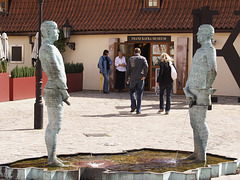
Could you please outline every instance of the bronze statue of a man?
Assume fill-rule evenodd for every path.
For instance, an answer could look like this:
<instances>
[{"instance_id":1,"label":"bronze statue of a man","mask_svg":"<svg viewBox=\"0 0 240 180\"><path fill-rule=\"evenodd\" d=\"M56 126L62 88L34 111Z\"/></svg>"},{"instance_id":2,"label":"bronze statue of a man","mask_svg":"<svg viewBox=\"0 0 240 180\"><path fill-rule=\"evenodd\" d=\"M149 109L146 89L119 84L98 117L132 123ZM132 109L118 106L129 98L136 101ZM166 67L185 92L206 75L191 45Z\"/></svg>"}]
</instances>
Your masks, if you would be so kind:
<instances>
[{"instance_id":1,"label":"bronze statue of a man","mask_svg":"<svg viewBox=\"0 0 240 180\"><path fill-rule=\"evenodd\" d=\"M48 78L47 84L44 89L43 97L45 101L45 105L47 106L48 118L48 123L45 134L45 141L47 149L48 155L48 165L53 166L60 167L64 165L61 160L57 158L56 154L57 136L60 130L63 116L63 102L66 102L69 106L70 104L68 101L69 95L67 91L66 78L65 69L63 60L62 56L57 48L53 43L58 39L59 35L59 31L56 23L52 21L46 21L41 24L41 31L43 38L43 43L40 49L39 53L39 57L41 61L42 67Z\"/></svg>"},{"instance_id":2,"label":"bronze statue of a man","mask_svg":"<svg viewBox=\"0 0 240 180\"><path fill-rule=\"evenodd\" d=\"M197 41L201 44L201 48L198 49L193 57L191 69L188 78L184 91L187 99L187 103L189 104L189 110L191 126L193 128L194 144L194 153L186 159L193 159L198 162L206 162L206 149L208 141L209 131L208 127L205 121L208 106L211 105L211 95L216 91L211 88L217 74L216 53L216 49L212 46L211 39L214 34L214 29L211 25L205 24L199 27L197 35Z\"/></svg>"}]
</instances>

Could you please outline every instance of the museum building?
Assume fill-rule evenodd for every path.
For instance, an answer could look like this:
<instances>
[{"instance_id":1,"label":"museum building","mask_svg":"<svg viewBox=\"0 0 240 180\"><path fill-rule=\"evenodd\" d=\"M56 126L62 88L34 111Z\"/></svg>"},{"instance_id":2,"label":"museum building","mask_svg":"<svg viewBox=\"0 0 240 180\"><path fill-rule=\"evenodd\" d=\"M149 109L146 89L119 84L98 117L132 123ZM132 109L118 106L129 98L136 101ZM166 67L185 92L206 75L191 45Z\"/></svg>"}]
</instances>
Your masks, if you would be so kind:
<instances>
[{"instance_id":1,"label":"museum building","mask_svg":"<svg viewBox=\"0 0 240 180\"><path fill-rule=\"evenodd\" d=\"M230 34L240 18L240 15L235 15L234 11L239 11L240 1L236 0L148 0L47 0L43 0L43 20L51 20L56 22L61 29L68 19L72 29L69 41L75 45L75 50L70 46L66 46L66 51L62 53L65 62L82 62L84 66L83 87L86 90L99 90L100 76L97 66L98 61L104 49L109 49L111 58L113 63L118 51L121 50L127 59L133 55L133 49L137 47L141 48L143 56L147 58L149 66L149 72L146 81L145 90L150 91L155 91L156 77L161 53L166 52L174 59L174 63L178 70L178 78L174 83L174 88L173 92L179 94L183 93L182 89L185 85L188 73L190 69L193 55L193 10L207 6L212 10L217 10L219 14L213 16L212 24L216 32L213 38L213 44L216 49L221 49L227 40ZM10 51L10 55L9 72L16 66L32 66L32 61L31 56L35 35L38 30L39 22L39 4L38 0L0 0L0 33L6 32L8 36ZM224 58L217 56L218 75L212 87L217 89L216 95L240 96L240 89L233 75ZM110 78L110 88L114 90L115 79L114 66L112 66L113 73ZM234 43L235 50L240 53L240 38L238 36Z\"/></svg>"}]
</instances>

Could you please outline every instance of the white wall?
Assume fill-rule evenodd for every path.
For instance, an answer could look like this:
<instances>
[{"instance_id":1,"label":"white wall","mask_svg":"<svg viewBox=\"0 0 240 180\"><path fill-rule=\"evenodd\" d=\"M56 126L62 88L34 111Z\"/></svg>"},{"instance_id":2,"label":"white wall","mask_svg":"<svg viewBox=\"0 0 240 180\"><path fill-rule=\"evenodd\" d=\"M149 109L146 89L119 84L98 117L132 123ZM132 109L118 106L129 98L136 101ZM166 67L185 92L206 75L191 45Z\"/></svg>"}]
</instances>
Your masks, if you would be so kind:
<instances>
[{"instance_id":1,"label":"white wall","mask_svg":"<svg viewBox=\"0 0 240 180\"><path fill-rule=\"evenodd\" d=\"M23 47L23 62L12 62L10 61L8 68L8 72L10 73L12 69L18 65L19 67L26 66L31 67L32 63L31 58L31 53L32 49L31 48L31 44L29 44L29 37L27 36L9 36L8 38L9 42L10 54L11 57L11 45L22 45ZM34 37L33 40L34 42Z\"/></svg>"},{"instance_id":2,"label":"white wall","mask_svg":"<svg viewBox=\"0 0 240 180\"><path fill-rule=\"evenodd\" d=\"M76 50L74 51L67 47L66 48L67 51L63 53L65 63L66 62L82 62L84 66L83 81L83 88L86 89L91 90L95 90L99 89L100 81L100 77L99 70L97 67L98 61L103 52L104 49L109 49L109 38L111 37L115 37L115 36L93 35L83 35L81 36L72 36L70 40L70 42L75 42L76 44Z\"/></svg>"},{"instance_id":3,"label":"white wall","mask_svg":"<svg viewBox=\"0 0 240 180\"><path fill-rule=\"evenodd\" d=\"M120 42L127 41L127 36L132 36L135 34L115 34L111 35L77 35L71 36L70 42L76 42L76 50L74 51L66 46L66 52L63 53L64 61L67 62L82 62L84 65L84 77L83 88L87 90L98 90L100 82L100 75L98 70L97 65L99 58L102 54L103 50L109 48L109 38L120 38ZM231 73L223 57L217 57L218 70L218 74L216 79L213 85L213 87L217 89L216 95L240 96L240 90ZM29 36L9 36L9 45L24 45L24 52L23 63L13 63L12 61L8 67L8 73L17 65L21 67L22 66L31 66L31 44L29 44ZM176 53L177 37L189 37L188 62L188 71L191 67L192 57L192 33L180 34L174 33L176 34L141 34L144 36L166 36L170 35L173 42L174 42L175 56L176 58ZM226 41L230 33L218 33L212 38L216 40L216 45L213 46L217 49L221 49L223 45ZM234 44L238 52L240 53L240 34ZM33 41L34 43L34 36Z\"/></svg>"},{"instance_id":4,"label":"white wall","mask_svg":"<svg viewBox=\"0 0 240 180\"><path fill-rule=\"evenodd\" d=\"M216 88L217 90L215 94L216 95L239 96L240 96L240 89L237 84L224 58L222 57L217 57L217 76L215 81L213 85L213 88ZM216 40L216 45L213 46L217 49L221 49L225 43L227 39L230 34L228 33L218 33L214 35L213 39ZM240 53L240 35L239 35L236 40L234 44L237 51Z\"/></svg>"},{"instance_id":5,"label":"white wall","mask_svg":"<svg viewBox=\"0 0 240 180\"><path fill-rule=\"evenodd\" d=\"M120 38L120 42L124 42L127 41L127 36L133 36L134 34L117 34L113 35L79 35L71 36L71 38L70 42L75 42L76 44L76 50L74 51L66 47L67 51L63 53L65 63L66 62L81 62L84 64L83 87L84 89L93 90L98 90L99 88L100 82L100 78L99 71L97 67L97 64L100 56L101 56L104 49L109 49L109 38ZM177 37L188 37L189 39L189 43L191 46L192 38L192 37L190 33L188 34L141 34L144 36L171 36L172 41L176 42L177 41ZM189 57L191 57L192 52L192 48L190 48L189 51ZM174 43L175 45L175 50L176 48L176 43ZM176 57L176 52L175 55Z\"/></svg>"}]
</instances>

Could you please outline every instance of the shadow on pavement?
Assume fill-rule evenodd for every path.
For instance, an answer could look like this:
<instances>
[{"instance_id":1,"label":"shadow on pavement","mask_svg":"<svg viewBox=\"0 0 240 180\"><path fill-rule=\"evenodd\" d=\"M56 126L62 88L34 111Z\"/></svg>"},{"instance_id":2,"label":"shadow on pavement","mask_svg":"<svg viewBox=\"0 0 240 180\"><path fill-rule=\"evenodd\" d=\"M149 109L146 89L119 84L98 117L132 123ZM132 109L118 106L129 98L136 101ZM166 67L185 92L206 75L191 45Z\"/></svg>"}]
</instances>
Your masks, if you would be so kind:
<instances>
[{"instance_id":1,"label":"shadow on pavement","mask_svg":"<svg viewBox=\"0 0 240 180\"><path fill-rule=\"evenodd\" d=\"M37 130L35 129L12 129L8 130L0 130L1 131L28 131Z\"/></svg>"},{"instance_id":2,"label":"shadow on pavement","mask_svg":"<svg viewBox=\"0 0 240 180\"><path fill-rule=\"evenodd\" d=\"M150 116L149 112L148 114L146 114L143 113L139 115L134 112L135 113L130 113L127 111L121 111L118 113L114 114L110 114L94 115L83 115L83 117L143 117Z\"/></svg>"},{"instance_id":3,"label":"shadow on pavement","mask_svg":"<svg viewBox=\"0 0 240 180\"><path fill-rule=\"evenodd\" d=\"M110 92L110 94L105 94L101 93L98 91L89 90L85 90L85 91L69 93L71 97L91 98L111 99L128 100L130 101L129 92L122 92L118 93L114 92ZM213 104L217 104L236 105L240 105L240 104L238 101L238 97L228 96L216 96L214 97L218 97L218 102L213 102ZM172 103L173 106L177 103L177 107L173 107L174 108L179 109L187 109L184 107L186 104L186 100L185 95L179 95L173 94L171 99ZM144 101L155 101L159 103L159 96L154 93L155 92L144 91L143 100Z\"/></svg>"}]
</instances>

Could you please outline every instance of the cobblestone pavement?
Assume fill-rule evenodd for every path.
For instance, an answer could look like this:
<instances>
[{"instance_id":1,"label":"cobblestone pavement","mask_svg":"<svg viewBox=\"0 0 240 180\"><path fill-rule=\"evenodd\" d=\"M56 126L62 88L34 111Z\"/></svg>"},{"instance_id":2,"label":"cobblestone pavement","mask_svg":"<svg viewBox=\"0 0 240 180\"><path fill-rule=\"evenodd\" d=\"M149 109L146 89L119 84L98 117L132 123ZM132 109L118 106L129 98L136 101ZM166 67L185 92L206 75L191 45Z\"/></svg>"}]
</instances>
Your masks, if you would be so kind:
<instances>
[{"instance_id":1,"label":"cobblestone pavement","mask_svg":"<svg viewBox=\"0 0 240 180\"><path fill-rule=\"evenodd\" d=\"M129 114L130 106L129 93L118 93L102 94L97 91L84 91L82 92L72 93L70 98L71 106L65 106L64 118L58 140L57 154L70 154L82 152L103 153L109 153L120 152L131 149L150 148L193 151L193 147L192 130L190 125L187 105L185 103L185 97L181 95L173 95L172 100L172 108L169 115L157 114L159 103L158 98L154 93L146 92L144 94L142 105L142 115ZM35 99L17 101L0 103L0 153L0 164L7 163L22 159L43 156L47 155L44 140L44 133L47 122L47 115L45 106L44 108L44 130L33 130L33 112ZM208 112L207 117L207 121L210 131L210 137L207 152L230 157L240 158L239 144L240 130L240 104L237 100L237 97L219 97L217 103L213 104L213 110ZM84 134L94 134L97 133L104 133L108 136L100 137L88 137ZM232 178L233 179L237 177L240 179L239 175ZM227 180L232 177L226 177Z\"/></svg>"}]
</instances>

